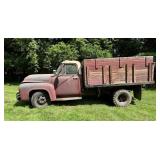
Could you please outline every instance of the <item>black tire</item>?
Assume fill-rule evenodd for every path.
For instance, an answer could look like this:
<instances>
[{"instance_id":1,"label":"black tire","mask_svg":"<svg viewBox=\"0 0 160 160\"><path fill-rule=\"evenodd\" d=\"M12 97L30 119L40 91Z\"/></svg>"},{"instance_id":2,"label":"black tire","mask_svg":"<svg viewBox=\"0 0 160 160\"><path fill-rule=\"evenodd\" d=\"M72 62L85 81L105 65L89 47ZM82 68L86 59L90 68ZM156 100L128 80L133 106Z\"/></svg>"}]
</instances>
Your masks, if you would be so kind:
<instances>
[{"instance_id":1,"label":"black tire","mask_svg":"<svg viewBox=\"0 0 160 160\"><path fill-rule=\"evenodd\" d=\"M48 106L50 104L50 100L48 94L47 94L44 92L37 92L33 93L33 95L31 97L31 103L33 107L40 108Z\"/></svg>"},{"instance_id":2,"label":"black tire","mask_svg":"<svg viewBox=\"0 0 160 160\"><path fill-rule=\"evenodd\" d=\"M131 93L127 90L121 89L122 90L118 90L114 93L113 98L113 102L115 105L116 106L120 107L124 107L128 106L131 102L132 101L132 97Z\"/></svg>"}]
</instances>

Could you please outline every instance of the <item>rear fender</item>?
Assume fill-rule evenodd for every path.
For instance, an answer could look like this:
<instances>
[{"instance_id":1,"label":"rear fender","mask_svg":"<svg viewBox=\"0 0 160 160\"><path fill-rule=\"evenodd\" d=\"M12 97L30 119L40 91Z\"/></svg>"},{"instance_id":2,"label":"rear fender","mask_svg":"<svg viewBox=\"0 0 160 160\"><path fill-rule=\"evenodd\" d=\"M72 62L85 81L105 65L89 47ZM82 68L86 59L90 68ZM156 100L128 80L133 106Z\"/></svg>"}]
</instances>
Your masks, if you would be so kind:
<instances>
[{"instance_id":1,"label":"rear fender","mask_svg":"<svg viewBox=\"0 0 160 160\"><path fill-rule=\"evenodd\" d=\"M56 95L54 85L50 83L22 83L19 88L20 92L20 94L21 100L26 101L28 101L30 97L29 96L31 92L36 91L40 91L42 90L47 92L49 96L51 101L55 101L56 99Z\"/></svg>"}]
</instances>

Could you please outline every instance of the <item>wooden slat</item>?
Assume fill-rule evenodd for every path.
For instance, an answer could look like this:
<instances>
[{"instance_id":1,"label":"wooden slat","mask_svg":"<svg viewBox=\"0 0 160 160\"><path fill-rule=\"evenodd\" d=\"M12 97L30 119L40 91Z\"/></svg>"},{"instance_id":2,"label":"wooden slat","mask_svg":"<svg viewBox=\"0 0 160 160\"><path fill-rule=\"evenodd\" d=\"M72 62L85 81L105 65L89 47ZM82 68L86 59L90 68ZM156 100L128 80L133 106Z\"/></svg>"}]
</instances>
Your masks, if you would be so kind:
<instances>
[{"instance_id":1,"label":"wooden slat","mask_svg":"<svg viewBox=\"0 0 160 160\"><path fill-rule=\"evenodd\" d=\"M126 63L125 68L125 80L126 84L128 81L128 75L127 77L128 73L128 67Z\"/></svg>"},{"instance_id":2,"label":"wooden slat","mask_svg":"<svg viewBox=\"0 0 160 160\"><path fill-rule=\"evenodd\" d=\"M135 80L135 67L133 63L132 65L132 81L134 84Z\"/></svg>"},{"instance_id":3,"label":"wooden slat","mask_svg":"<svg viewBox=\"0 0 160 160\"><path fill-rule=\"evenodd\" d=\"M112 68L109 64L109 82L111 85L112 81Z\"/></svg>"}]
</instances>

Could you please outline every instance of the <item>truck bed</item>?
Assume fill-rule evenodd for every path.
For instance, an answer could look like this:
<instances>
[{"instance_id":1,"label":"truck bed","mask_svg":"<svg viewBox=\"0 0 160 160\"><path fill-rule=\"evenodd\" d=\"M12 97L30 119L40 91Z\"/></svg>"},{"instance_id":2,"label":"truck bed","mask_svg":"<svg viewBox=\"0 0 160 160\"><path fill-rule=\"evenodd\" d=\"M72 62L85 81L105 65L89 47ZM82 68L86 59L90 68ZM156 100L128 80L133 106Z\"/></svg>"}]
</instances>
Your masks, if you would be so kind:
<instances>
[{"instance_id":1,"label":"truck bed","mask_svg":"<svg viewBox=\"0 0 160 160\"><path fill-rule=\"evenodd\" d=\"M83 62L84 75L85 87L105 86L124 85L135 85L146 84L150 84L154 83L154 70L155 64L153 61L153 56L140 56L136 57L127 57L107 58L89 59L85 59Z\"/></svg>"}]
</instances>

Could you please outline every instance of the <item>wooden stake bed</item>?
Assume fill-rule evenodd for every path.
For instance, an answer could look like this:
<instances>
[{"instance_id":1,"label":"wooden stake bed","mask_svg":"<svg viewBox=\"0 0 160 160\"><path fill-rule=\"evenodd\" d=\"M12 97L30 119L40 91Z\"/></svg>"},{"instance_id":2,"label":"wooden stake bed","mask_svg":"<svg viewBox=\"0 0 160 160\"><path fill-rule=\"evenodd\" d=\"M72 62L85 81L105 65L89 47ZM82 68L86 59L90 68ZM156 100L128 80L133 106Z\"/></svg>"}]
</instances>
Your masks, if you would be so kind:
<instances>
[{"instance_id":1,"label":"wooden stake bed","mask_svg":"<svg viewBox=\"0 0 160 160\"><path fill-rule=\"evenodd\" d=\"M155 63L153 62L153 58L152 56L148 56L144 57L145 56L141 56L137 57L127 57L109 58L89 59L85 59L83 62L84 69L84 73L85 87L105 86L124 85L130 85L147 84L154 83L154 71Z\"/></svg>"}]
</instances>

